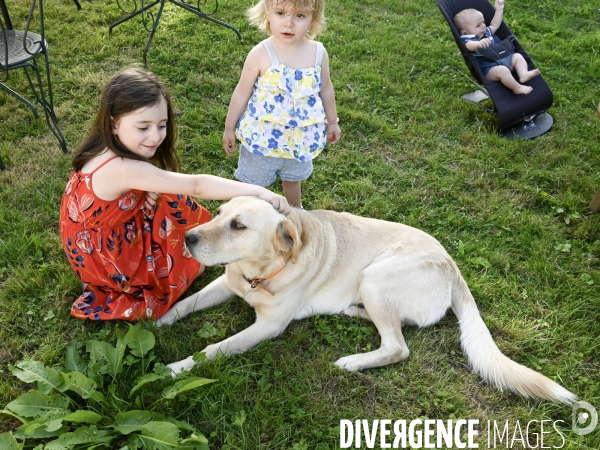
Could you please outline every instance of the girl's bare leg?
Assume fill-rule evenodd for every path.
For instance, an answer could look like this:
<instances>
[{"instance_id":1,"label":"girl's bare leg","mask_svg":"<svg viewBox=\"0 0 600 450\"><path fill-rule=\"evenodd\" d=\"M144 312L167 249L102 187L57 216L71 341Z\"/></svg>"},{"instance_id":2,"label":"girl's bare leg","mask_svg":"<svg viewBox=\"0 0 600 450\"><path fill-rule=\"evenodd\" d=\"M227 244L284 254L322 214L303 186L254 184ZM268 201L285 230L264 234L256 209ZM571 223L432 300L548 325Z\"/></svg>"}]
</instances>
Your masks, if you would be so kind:
<instances>
[{"instance_id":1,"label":"girl's bare leg","mask_svg":"<svg viewBox=\"0 0 600 450\"><path fill-rule=\"evenodd\" d=\"M298 180L298 182L282 181L282 185L284 194L289 204L294 207L301 208L301 184Z\"/></svg>"},{"instance_id":2,"label":"girl's bare leg","mask_svg":"<svg viewBox=\"0 0 600 450\"><path fill-rule=\"evenodd\" d=\"M505 86L510 89L516 94L528 94L532 91L531 87L522 85L515 80L511 72L507 67L503 66L496 66L491 68L487 74L486 78L491 81L499 81Z\"/></svg>"}]
</instances>

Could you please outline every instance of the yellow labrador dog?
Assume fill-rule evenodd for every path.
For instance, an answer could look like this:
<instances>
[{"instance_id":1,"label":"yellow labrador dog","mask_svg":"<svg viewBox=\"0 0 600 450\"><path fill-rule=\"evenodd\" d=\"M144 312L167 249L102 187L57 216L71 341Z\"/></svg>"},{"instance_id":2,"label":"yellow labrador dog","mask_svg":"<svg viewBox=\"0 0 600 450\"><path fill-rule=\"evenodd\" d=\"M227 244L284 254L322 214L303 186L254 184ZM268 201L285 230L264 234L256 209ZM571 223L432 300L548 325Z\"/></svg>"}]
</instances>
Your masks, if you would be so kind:
<instances>
[{"instance_id":1,"label":"yellow labrador dog","mask_svg":"<svg viewBox=\"0 0 600 450\"><path fill-rule=\"evenodd\" d=\"M158 326L170 324L190 314L225 302L234 296L240 296L255 309L256 323L231 337L202 350L208 359L223 355L242 353L263 341L281 335L292 320L319 314L344 314L371 320L381 335L381 347L373 351L340 358L335 364L340 368L351 371L387 365L407 359L410 354L402 334L402 324L424 327L436 324L450 307L459 320L462 347L473 370L498 388L511 390L524 396L554 400L569 403L576 400L576 396L548 378L511 360L500 352L481 318L474 300L455 263L438 241L424 232L406 225L323 210L309 211L295 210L286 217L266 202L255 197L238 197L220 206L217 216L213 220L186 233L187 248L195 258L208 266L226 265L225 273L199 292L179 302L157 322ZM190 358L168 365L175 373L191 369L195 362Z\"/></svg>"}]
</instances>

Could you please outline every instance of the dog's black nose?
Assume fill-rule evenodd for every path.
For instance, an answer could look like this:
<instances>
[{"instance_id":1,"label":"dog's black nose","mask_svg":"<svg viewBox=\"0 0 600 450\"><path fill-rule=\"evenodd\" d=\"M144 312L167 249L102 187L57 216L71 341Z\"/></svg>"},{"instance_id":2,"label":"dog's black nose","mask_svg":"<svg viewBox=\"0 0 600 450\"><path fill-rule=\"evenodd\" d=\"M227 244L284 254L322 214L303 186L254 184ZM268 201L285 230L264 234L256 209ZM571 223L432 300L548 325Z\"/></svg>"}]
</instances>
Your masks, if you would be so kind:
<instances>
[{"instance_id":1,"label":"dog's black nose","mask_svg":"<svg viewBox=\"0 0 600 450\"><path fill-rule=\"evenodd\" d=\"M192 245L198 242L198 238L196 234L195 233L187 232L185 235L185 242L187 246Z\"/></svg>"}]
</instances>

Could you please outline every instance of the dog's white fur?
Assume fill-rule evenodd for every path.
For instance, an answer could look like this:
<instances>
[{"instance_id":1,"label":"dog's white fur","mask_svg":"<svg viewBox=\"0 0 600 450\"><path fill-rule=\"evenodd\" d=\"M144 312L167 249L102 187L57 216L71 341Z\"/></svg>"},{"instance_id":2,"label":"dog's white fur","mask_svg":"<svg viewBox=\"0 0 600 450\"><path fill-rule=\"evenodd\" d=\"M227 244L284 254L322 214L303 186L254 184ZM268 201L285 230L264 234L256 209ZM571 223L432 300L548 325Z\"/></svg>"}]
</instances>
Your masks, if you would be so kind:
<instances>
[{"instance_id":1,"label":"dog's white fur","mask_svg":"<svg viewBox=\"0 0 600 450\"><path fill-rule=\"evenodd\" d=\"M576 396L548 378L511 360L500 352L481 318L474 300L455 263L438 241L424 232L406 225L322 210L312 211L294 210L287 218L275 210L270 204L255 197L238 197L220 206L218 215L211 221L186 233L186 244L192 255L206 265L226 265L225 273L199 292L179 302L157 322L158 326L170 324L194 312L220 304L237 295L250 304L256 311L256 322L241 332L221 342L207 346L203 351L207 358L244 352L263 341L280 335L292 320L319 314L344 314L372 320L381 336L381 347L373 351L340 358L335 364L340 368L351 371L386 365L407 359L409 352L401 331L402 324L424 327L437 323L450 307L459 320L462 347L474 371L496 387L513 391L527 397L543 398L569 403L576 400ZM191 369L195 361L191 357L168 365L175 373ZM281 271L260 283L260 287L252 288L248 280L268 277L282 267Z\"/></svg>"}]
</instances>

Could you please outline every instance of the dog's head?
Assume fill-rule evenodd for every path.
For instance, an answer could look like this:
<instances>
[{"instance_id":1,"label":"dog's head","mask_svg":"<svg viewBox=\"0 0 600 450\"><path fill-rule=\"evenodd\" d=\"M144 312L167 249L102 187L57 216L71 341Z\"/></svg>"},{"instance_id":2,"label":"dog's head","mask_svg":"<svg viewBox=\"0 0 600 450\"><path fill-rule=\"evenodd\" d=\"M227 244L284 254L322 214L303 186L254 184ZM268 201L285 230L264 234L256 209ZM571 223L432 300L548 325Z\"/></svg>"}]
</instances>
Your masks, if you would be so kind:
<instances>
[{"instance_id":1,"label":"dog's head","mask_svg":"<svg viewBox=\"0 0 600 450\"><path fill-rule=\"evenodd\" d=\"M218 208L217 215L209 222L199 226L187 232L185 236L186 246L193 257L207 266L218 265L225 265L236 262L244 261L265 263L277 260L296 262L301 244L298 230L294 223L276 210L271 204L256 197L236 197Z\"/></svg>"}]
</instances>

